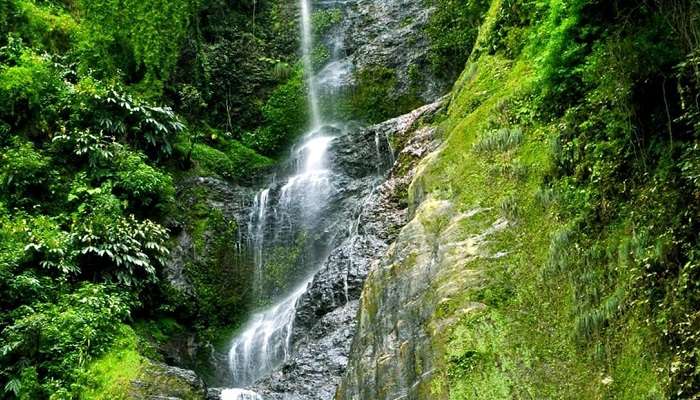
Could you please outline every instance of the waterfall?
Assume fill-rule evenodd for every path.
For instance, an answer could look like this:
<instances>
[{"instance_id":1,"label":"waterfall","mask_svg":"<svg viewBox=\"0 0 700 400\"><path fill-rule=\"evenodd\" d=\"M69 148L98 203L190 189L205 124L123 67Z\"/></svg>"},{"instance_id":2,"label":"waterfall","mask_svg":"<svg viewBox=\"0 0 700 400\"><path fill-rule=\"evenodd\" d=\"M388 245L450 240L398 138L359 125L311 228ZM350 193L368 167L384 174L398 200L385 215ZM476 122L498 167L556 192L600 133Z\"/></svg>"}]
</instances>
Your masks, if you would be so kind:
<instances>
[{"instance_id":1,"label":"waterfall","mask_svg":"<svg viewBox=\"0 0 700 400\"><path fill-rule=\"evenodd\" d=\"M262 396L250 390L255 383L268 376L290 357L297 303L328 256L333 241L351 231L354 220L337 219L333 226L328 226L330 203L341 200L332 196L342 193L343 179L329 162L329 152L335 139L342 131L324 121L319 111L317 87L319 82L334 82L347 71L347 63L339 60L343 40L338 36L332 39L333 56L328 65L318 77L314 73L311 58L313 44L310 0L301 0L302 56L307 81L311 128L292 149L288 162L282 166L272 183L255 196L248 220L248 243L254 266L254 293L262 300L271 301L272 305L254 314L232 340L229 352L229 367L232 377L231 385L240 389L227 389L222 392L221 400L261 400ZM270 267L274 270L274 258L281 248L283 253L290 253L300 237L310 239L303 246L303 253L296 261L294 274L287 273L282 284L288 290L286 295L278 297L265 282Z\"/></svg>"},{"instance_id":2,"label":"waterfall","mask_svg":"<svg viewBox=\"0 0 700 400\"><path fill-rule=\"evenodd\" d=\"M253 285L256 293L262 293L263 257L264 233L264 228L267 221L268 201L270 189L266 188L257 194L254 200L254 204L249 218L248 229L249 246L253 249L254 274Z\"/></svg>"},{"instance_id":3,"label":"waterfall","mask_svg":"<svg viewBox=\"0 0 700 400\"><path fill-rule=\"evenodd\" d=\"M273 307L253 316L241 334L234 340L229 353L229 366L234 378L235 384L239 386L248 386L263 376L288 356L290 345L296 301L305 291L309 281L305 281L291 294ZM231 400L235 399L232 394Z\"/></svg>"},{"instance_id":4,"label":"waterfall","mask_svg":"<svg viewBox=\"0 0 700 400\"><path fill-rule=\"evenodd\" d=\"M296 303L305 291L311 278L307 278L290 294L268 309L254 315L232 343L229 353L229 365L235 386L248 386L269 372L288 357ZM294 225L308 226L312 224L318 212L324 203L331 189L330 172L326 167L326 153L333 138L324 134L320 131L313 131L304 136L301 144L293 151L292 161L297 167L294 174L290 176L280 190L274 207L279 213L290 214L293 209L302 210L297 220L283 221L282 227L288 228ZM255 198L249 221L249 233L255 266L256 295L264 295L261 285L263 277L265 260L265 231L279 227L267 218L271 205L271 188L264 188Z\"/></svg>"},{"instance_id":5,"label":"waterfall","mask_svg":"<svg viewBox=\"0 0 700 400\"><path fill-rule=\"evenodd\" d=\"M301 16L301 29L302 57L305 73L307 78L308 94L309 109L311 117L311 131L318 129L321 125L321 119L318 102L318 97L314 75L312 55L313 49L311 10L310 0L300 0Z\"/></svg>"},{"instance_id":6,"label":"waterfall","mask_svg":"<svg viewBox=\"0 0 700 400\"><path fill-rule=\"evenodd\" d=\"M273 187L265 188L256 195L248 223L249 246L253 252L255 292L257 296L264 296L263 277L266 260L266 235L269 230L276 230L272 240L293 236L287 232L294 232L298 225L306 227L311 225L331 190L330 172L326 165L326 155L333 138L322 129L311 56L313 45L312 37L310 0L301 0L301 14L302 56L307 79L311 129L293 149L290 160L295 165L294 172L272 198ZM300 296L305 292L314 270L289 294L267 309L253 315L232 342L229 352L229 366L233 379L233 386L247 387L266 375L289 356L296 303ZM259 395L252 391L241 389L225 389L220 398L227 400L261 399ZM300 215L293 215L296 209L302 210Z\"/></svg>"},{"instance_id":7,"label":"waterfall","mask_svg":"<svg viewBox=\"0 0 700 400\"><path fill-rule=\"evenodd\" d=\"M261 396L254 392L248 390L242 389L226 389L221 392L220 400L263 400Z\"/></svg>"}]
</instances>

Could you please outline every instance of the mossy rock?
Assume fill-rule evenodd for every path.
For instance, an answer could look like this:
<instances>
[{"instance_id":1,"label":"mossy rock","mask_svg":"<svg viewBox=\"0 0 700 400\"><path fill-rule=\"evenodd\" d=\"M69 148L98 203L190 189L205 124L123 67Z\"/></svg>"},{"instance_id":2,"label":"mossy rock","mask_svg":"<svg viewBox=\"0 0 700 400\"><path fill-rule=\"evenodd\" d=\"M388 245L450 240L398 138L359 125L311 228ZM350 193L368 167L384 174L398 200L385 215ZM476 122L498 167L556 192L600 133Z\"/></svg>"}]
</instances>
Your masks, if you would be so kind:
<instances>
[{"instance_id":1,"label":"mossy rock","mask_svg":"<svg viewBox=\"0 0 700 400\"><path fill-rule=\"evenodd\" d=\"M207 390L203 381L192 371L170 366L163 364L150 361L147 361L137 379L131 382L131 398L138 399L174 398L184 400L199 400L206 399Z\"/></svg>"}]
</instances>

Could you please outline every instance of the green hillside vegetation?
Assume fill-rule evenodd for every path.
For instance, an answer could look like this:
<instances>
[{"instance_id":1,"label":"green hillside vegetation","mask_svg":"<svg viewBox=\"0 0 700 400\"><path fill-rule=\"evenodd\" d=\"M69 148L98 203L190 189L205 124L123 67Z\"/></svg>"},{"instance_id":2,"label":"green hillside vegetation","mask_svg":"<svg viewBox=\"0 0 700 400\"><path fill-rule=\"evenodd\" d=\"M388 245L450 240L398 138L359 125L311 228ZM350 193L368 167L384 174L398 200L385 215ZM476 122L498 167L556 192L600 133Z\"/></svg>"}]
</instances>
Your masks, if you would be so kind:
<instances>
[{"instance_id":1,"label":"green hillside vegetation","mask_svg":"<svg viewBox=\"0 0 700 400\"><path fill-rule=\"evenodd\" d=\"M488 274L487 284L445 304L437 318L448 318L474 300L487 304L485 311L470 313L437 339L446 356L445 374L435 380L433 395L448 393L454 399L548 398L555 399L695 399L700 395L698 364L700 313L698 291L699 144L700 124L697 99L700 81L698 51L700 7L692 2L560 1L493 0L466 68L456 83L446 120L439 126L447 143L415 184L438 197L456 201L465 211L478 207L489 208L491 216L511 220L515 227L498 235L488 247L507 254L499 259L480 259L476 268Z\"/></svg>"},{"instance_id":2,"label":"green hillside vegetation","mask_svg":"<svg viewBox=\"0 0 700 400\"><path fill-rule=\"evenodd\" d=\"M190 176L211 176L230 181L248 181L271 163L305 125L304 116L287 110L297 110L306 90L298 72L288 72L296 62L296 24L284 2L269 1L257 6L254 26L252 2L243 2L232 9L221 1L63 1L1 0L0 5L0 249L0 397L25 399L120 398L112 391L128 389L127 381L142 353L149 353L148 339L135 341L125 324L174 316L182 318L188 330L214 333L236 324L247 306L241 297L220 295L230 287L213 286L207 278L197 284L206 294L194 315L177 312L191 301L173 296L162 282L162 266L168 261L171 229L165 227L179 214L175 200L177 182ZM156 344L168 337L139 332ZM208 212L204 223L214 223Z\"/></svg>"}]
</instances>

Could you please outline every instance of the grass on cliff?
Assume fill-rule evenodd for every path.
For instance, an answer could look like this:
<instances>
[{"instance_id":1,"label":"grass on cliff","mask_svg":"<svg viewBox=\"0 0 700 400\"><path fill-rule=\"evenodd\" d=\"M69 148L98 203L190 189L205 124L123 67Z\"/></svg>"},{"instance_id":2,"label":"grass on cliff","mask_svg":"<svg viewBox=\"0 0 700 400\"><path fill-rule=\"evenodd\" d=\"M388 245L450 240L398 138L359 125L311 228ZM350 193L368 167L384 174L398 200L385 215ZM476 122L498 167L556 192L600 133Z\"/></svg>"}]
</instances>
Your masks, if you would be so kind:
<instances>
[{"instance_id":1,"label":"grass on cliff","mask_svg":"<svg viewBox=\"0 0 700 400\"><path fill-rule=\"evenodd\" d=\"M693 370L682 371L683 365L693 365L692 337L683 340L685 348L673 346L672 329L683 332L676 308L692 310L690 294L664 299L662 285L637 286L646 279L667 279L662 275L638 276L639 263L666 263L671 272L677 268L668 256L670 244L650 238L647 232L671 229L675 232L687 230L672 215L658 212L666 208L655 199L661 196L672 209L685 200L672 182L679 182L662 155L654 166L638 152L668 151L669 142L653 138L633 152L634 134L643 135L647 127L631 111L641 103L631 94L664 59L676 60L672 55L660 53L665 33L653 31L653 8L646 8L634 30L608 22L606 34L591 19L615 18L616 11L578 1L568 4L552 0L535 6L528 1L493 1L469 63L456 84L447 119L440 126L445 142L439 155L432 158L413 187L456 202L464 211L479 207L487 208L492 218L504 217L513 223L509 229L494 236L489 244L492 250L505 252L504 258L476 260L474 266L489 275L489 283L442 304L436 318L449 318L474 301L484 302L488 309L463 316L435 340L445 355L445 363L432 385L432 396L466 399L478 398L635 399L693 398ZM596 45L581 46L581 35L598 32ZM569 171L562 166L572 159L588 171ZM656 67L637 68L643 57L650 57ZM634 209L618 192L633 191ZM624 47L625 34L637 39L636 47ZM625 168L634 171L643 166L647 172L625 177ZM649 308L653 297L667 308ZM672 356L677 367L669 369Z\"/></svg>"}]
</instances>

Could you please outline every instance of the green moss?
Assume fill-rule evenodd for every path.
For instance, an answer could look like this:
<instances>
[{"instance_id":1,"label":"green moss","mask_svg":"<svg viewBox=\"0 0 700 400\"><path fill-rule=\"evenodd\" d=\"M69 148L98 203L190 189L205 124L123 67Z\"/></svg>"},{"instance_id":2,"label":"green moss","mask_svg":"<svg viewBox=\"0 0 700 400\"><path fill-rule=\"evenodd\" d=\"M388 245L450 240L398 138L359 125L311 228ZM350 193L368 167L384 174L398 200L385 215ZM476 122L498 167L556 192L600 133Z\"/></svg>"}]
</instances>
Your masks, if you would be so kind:
<instances>
[{"instance_id":1,"label":"green moss","mask_svg":"<svg viewBox=\"0 0 700 400\"><path fill-rule=\"evenodd\" d=\"M319 10L314 12L312 16L312 23L314 34L320 37L329 31L333 27L341 22L343 17L342 13L340 9L335 8L333 9L325 9Z\"/></svg>"},{"instance_id":2,"label":"green moss","mask_svg":"<svg viewBox=\"0 0 700 400\"><path fill-rule=\"evenodd\" d=\"M243 135L242 143L262 154L272 156L276 155L290 143L307 128L308 120L308 112L307 89L303 69L300 65L295 68L293 73L287 81L276 88L261 109L265 123L261 128Z\"/></svg>"},{"instance_id":3,"label":"green moss","mask_svg":"<svg viewBox=\"0 0 700 400\"><path fill-rule=\"evenodd\" d=\"M435 8L425 29L430 42L428 57L434 72L451 82L462 71L471 51L482 21L482 15L488 8L489 2L485 0L431 0L430 2Z\"/></svg>"},{"instance_id":4,"label":"green moss","mask_svg":"<svg viewBox=\"0 0 700 400\"><path fill-rule=\"evenodd\" d=\"M371 65L355 73L356 85L349 97L347 106L349 117L371 123L379 122L415 109L422 104L416 93L412 91L402 94L395 93L398 82L395 70L379 65Z\"/></svg>"},{"instance_id":5,"label":"green moss","mask_svg":"<svg viewBox=\"0 0 700 400\"><path fill-rule=\"evenodd\" d=\"M17 32L27 42L51 52L63 52L67 51L77 30L78 25L73 17L64 9L51 3L44 3L38 4L32 1L24 0L16 1L17 13L14 17L20 20L17 24L19 28Z\"/></svg>"},{"instance_id":6,"label":"green moss","mask_svg":"<svg viewBox=\"0 0 700 400\"><path fill-rule=\"evenodd\" d=\"M651 228L673 224L673 217L661 211L684 203L666 179L671 177L664 144L651 145L644 150L658 155L657 177L644 182L627 176L651 167L632 149L635 129L647 129L642 121L632 128L630 110L638 100L631 96L635 86L644 86L646 69L637 70L639 58L674 59L671 51L662 56L653 39L641 53L619 40L614 45L606 38L588 57L577 39L591 26L583 27L582 16L594 18L581 2L541 4L532 8L519 1L494 1L480 32L471 60L456 84L446 120L440 124L445 142L438 152L424 160L409 192L412 205L431 197L451 200L461 210L483 207L510 221L510 228L489 238L488 248L503 252L499 258L474 260L472 269L486 273L487 283L440 304L434 322L449 322L451 327L435 335L435 348L444 350L443 367L433 382L434 393L449 393L451 398L621 398L673 398L668 376L669 355L660 334L649 321L648 295L665 291L655 284L643 294L632 287L641 282L635 264L643 259L676 270L668 260L670 230ZM476 317L453 319L474 300L488 307ZM640 185L631 196L621 195L621 185ZM685 374L684 393L689 393L692 378ZM689 307L687 298L674 300L677 307ZM671 307L657 314L664 320L672 314ZM661 235L652 239L644 225ZM677 353L676 360L693 358ZM534 23L533 14L542 17Z\"/></svg>"},{"instance_id":7,"label":"green moss","mask_svg":"<svg viewBox=\"0 0 700 400\"><path fill-rule=\"evenodd\" d=\"M288 243L282 246L266 250L267 251L263 268L261 287L262 293L271 294L267 298L258 295L261 307L269 304L270 297L287 293L292 289L291 285L304 278L307 272L303 267L303 258L306 253L308 236L304 233L300 233L292 243Z\"/></svg>"},{"instance_id":8,"label":"green moss","mask_svg":"<svg viewBox=\"0 0 700 400\"><path fill-rule=\"evenodd\" d=\"M234 140L220 140L216 148L202 143L195 143L192 147L191 157L196 167L195 172L199 175L215 175L227 180L242 181L248 180L262 169L270 167L273 162L272 160L255 152L255 151ZM188 152L189 144L181 144L179 148L178 152L185 154Z\"/></svg>"}]
</instances>

